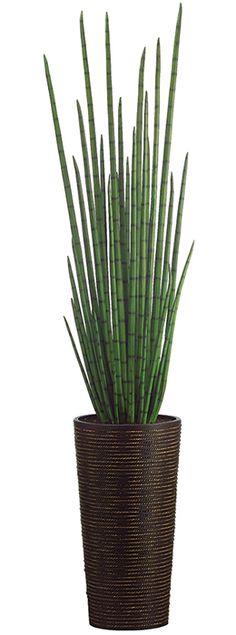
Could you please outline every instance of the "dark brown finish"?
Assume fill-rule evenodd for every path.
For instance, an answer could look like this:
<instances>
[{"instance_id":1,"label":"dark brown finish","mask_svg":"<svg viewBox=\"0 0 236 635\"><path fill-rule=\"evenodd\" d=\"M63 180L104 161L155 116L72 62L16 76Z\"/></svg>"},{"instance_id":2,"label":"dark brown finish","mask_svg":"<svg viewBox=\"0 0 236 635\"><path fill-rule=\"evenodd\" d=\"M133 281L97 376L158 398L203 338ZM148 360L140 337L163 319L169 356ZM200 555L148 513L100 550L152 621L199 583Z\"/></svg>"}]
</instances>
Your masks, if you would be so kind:
<instances>
[{"instance_id":1,"label":"dark brown finish","mask_svg":"<svg viewBox=\"0 0 236 635\"><path fill-rule=\"evenodd\" d=\"M181 421L177 417L159 416L156 424L104 424L97 422L95 415L74 419L74 425L84 554L90 624L100 628L116 630L133 630L159 627L168 624L169 601L175 517L176 491Z\"/></svg>"}]
</instances>

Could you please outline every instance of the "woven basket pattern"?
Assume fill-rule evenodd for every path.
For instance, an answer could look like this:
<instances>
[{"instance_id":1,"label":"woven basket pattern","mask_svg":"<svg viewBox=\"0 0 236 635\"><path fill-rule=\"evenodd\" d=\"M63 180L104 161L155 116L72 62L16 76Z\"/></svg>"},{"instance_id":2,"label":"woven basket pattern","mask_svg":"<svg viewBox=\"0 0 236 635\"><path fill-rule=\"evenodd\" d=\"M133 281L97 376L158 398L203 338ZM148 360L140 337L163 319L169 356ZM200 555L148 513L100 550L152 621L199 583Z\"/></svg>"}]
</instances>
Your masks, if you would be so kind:
<instances>
[{"instance_id":1,"label":"woven basket pattern","mask_svg":"<svg viewBox=\"0 0 236 635\"><path fill-rule=\"evenodd\" d=\"M75 439L85 568L90 624L97 627L115 630L133 630L159 627L168 623L169 603L175 516L177 476L181 425L180 419L159 416L156 424L142 425L138 424L130 425L100 424L90 416L74 420Z\"/></svg>"}]
</instances>

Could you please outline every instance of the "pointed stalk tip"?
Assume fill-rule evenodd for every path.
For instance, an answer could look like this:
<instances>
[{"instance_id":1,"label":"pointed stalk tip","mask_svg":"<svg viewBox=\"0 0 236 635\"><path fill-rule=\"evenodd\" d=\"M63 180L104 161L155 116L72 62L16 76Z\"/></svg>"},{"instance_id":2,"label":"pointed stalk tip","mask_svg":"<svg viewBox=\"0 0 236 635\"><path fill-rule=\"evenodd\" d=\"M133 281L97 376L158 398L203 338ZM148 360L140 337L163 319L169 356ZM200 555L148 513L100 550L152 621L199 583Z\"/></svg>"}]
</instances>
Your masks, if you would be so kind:
<instances>
[{"instance_id":1,"label":"pointed stalk tip","mask_svg":"<svg viewBox=\"0 0 236 635\"><path fill-rule=\"evenodd\" d=\"M180 3L179 8L177 21L177 25L179 22L179 26L181 24L182 14L182 3Z\"/></svg>"},{"instance_id":2,"label":"pointed stalk tip","mask_svg":"<svg viewBox=\"0 0 236 635\"><path fill-rule=\"evenodd\" d=\"M49 71L49 66L47 58L45 54L43 54L44 66L46 71Z\"/></svg>"}]
</instances>

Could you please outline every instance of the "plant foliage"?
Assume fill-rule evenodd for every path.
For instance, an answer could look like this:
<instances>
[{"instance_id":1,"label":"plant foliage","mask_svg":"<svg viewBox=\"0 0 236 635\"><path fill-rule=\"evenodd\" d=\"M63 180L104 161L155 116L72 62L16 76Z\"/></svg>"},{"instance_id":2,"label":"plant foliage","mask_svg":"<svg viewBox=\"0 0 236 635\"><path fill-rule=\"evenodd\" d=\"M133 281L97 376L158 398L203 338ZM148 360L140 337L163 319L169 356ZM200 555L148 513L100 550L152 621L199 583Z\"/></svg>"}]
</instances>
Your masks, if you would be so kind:
<instances>
[{"instance_id":1,"label":"plant foliage","mask_svg":"<svg viewBox=\"0 0 236 635\"><path fill-rule=\"evenodd\" d=\"M180 5L175 31L162 163L159 148L160 94L160 43L158 38L156 51L155 94L152 149L150 150L148 93L144 91L145 48L142 54L139 72L136 122L132 137L132 158L124 158L122 100L118 105L117 121L118 135L115 123L113 99L109 21L106 13L105 30L108 134L110 163L107 177L105 170L103 136L98 147L83 15L79 18L89 126L89 147L87 141L83 116L79 102L76 102L83 158L84 188L79 167L73 156L73 162L77 187L82 233L79 232L53 88L48 63L45 56L45 69L71 229L74 270L68 258L68 267L72 293L72 308L80 346L79 352L66 318L66 327L90 397L99 420L114 423L134 422L149 423L156 422L165 391L177 312L182 289L193 250L193 243L177 286L177 269L188 160L185 156L173 241L172 229L174 198L174 180L169 167L182 12ZM160 177L158 184L158 167L161 162Z\"/></svg>"}]
</instances>

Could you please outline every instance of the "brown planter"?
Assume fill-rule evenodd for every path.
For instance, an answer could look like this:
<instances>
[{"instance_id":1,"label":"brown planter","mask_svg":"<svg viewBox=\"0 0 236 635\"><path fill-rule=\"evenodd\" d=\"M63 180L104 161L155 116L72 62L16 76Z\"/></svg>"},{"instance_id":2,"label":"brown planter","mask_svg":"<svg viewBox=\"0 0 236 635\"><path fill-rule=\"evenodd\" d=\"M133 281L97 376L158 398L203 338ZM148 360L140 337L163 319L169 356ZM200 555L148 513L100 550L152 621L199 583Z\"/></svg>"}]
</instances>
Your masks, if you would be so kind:
<instances>
[{"instance_id":1,"label":"brown planter","mask_svg":"<svg viewBox=\"0 0 236 635\"><path fill-rule=\"evenodd\" d=\"M159 627L168 624L169 602L175 517L177 475L181 424L181 419L167 416L159 416L156 424L101 424L94 415L74 419L74 425L85 567L90 625L113 630L133 630Z\"/></svg>"}]
</instances>

